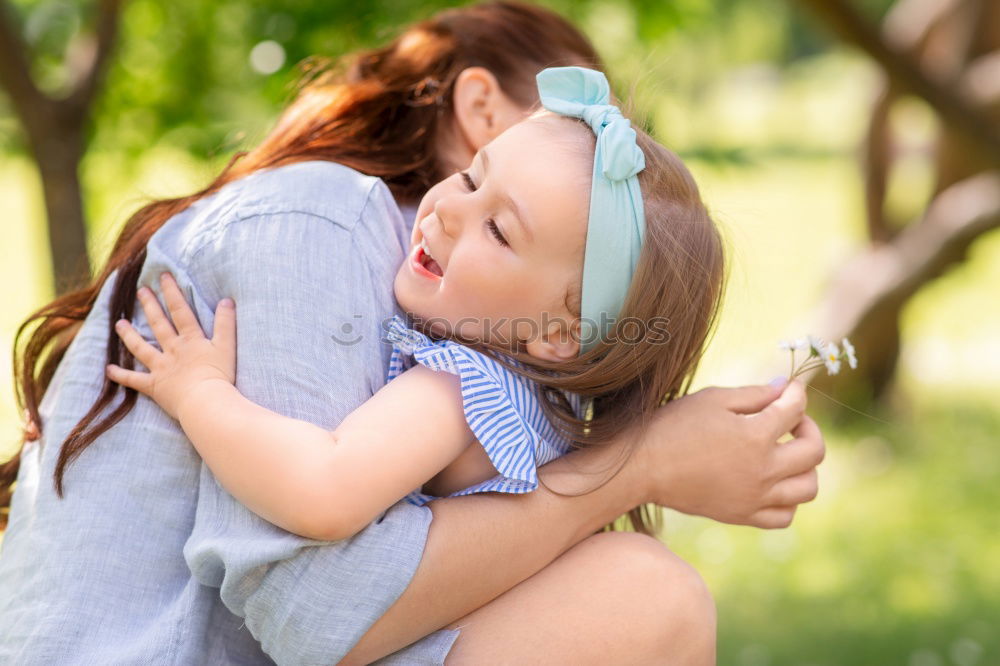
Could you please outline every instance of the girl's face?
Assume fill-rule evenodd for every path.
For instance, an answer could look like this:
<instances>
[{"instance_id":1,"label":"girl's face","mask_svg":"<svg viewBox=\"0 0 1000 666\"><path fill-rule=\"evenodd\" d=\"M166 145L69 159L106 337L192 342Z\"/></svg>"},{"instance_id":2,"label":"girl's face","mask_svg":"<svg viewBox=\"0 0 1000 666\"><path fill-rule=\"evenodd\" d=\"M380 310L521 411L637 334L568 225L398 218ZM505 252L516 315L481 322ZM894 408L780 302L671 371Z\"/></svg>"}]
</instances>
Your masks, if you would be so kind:
<instances>
[{"instance_id":1,"label":"girl's face","mask_svg":"<svg viewBox=\"0 0 1000 666\"><path fill-rule=\"evenodd\" d=\"M552 115L535 116L510 128L478 152L468 170L453 175L431 188L421 201L411 239L411 250L395 278L394 291L400 306L439 333L451 332L467 338L508 346L519 340L528 343L527 352L555 360L579 351L567 334L576 323L588 215L593 148L593 136L578 122ZM544 343L560 333L565 344L556 350Z\"/></svg>"}]
</instances>

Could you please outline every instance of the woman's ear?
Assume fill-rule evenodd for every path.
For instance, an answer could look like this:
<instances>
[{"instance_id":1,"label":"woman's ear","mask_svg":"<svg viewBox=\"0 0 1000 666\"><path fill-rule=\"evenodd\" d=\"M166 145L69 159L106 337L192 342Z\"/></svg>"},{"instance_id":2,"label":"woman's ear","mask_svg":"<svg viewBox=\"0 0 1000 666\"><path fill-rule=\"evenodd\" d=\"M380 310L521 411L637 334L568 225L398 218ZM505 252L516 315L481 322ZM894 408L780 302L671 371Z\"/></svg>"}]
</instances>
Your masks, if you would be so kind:
<instances>
[{"instance_id":1,"label":"woman's ear","mask_svg":"<svg viewBox=\"0 0 1000 666\"><path fill-rule=\"evenodd\" d=\"M497 79L492 72L483 67L470 67L463 70L457 77L453 91L453 106L456 129L473 154L505 130L528 115L528 110L522 108L504 93Z\"/></svg>"},{"instance_id":2,"label":"woman's ear","mask_svg":"<svg viewBox=\"0 0 1000 666\"><path fill-rule=\"evenodd\" d=\"M580 347L580 323L577 318L573 323L568 331L564 326L565 321L559 320L552 321L549 325L548 329L534 339L525 342L525 351L533 357L554 362L564 362L576 357L579 353Z\"/></svg>"}]
</instances>

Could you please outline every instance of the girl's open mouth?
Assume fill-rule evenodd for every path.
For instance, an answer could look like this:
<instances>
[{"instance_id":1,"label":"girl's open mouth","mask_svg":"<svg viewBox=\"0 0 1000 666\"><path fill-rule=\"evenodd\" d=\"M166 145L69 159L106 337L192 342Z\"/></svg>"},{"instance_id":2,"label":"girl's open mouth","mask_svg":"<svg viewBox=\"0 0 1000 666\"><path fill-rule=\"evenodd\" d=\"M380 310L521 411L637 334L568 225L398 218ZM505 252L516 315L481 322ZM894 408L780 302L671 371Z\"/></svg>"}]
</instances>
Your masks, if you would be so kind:
<instances>
[{"instance_id":1,"label":"girl's open mouth","mask_svg":"<svg viewBox=\"0 0 1000 666\"><path fill-rule=\"evenodd\" d=\"M428 255L422 247L418 245L412 257L412 263L415 270L419 273L428 277L439 278L443 277L443 270L439 263Z\"/></svg>"}]
</instances>

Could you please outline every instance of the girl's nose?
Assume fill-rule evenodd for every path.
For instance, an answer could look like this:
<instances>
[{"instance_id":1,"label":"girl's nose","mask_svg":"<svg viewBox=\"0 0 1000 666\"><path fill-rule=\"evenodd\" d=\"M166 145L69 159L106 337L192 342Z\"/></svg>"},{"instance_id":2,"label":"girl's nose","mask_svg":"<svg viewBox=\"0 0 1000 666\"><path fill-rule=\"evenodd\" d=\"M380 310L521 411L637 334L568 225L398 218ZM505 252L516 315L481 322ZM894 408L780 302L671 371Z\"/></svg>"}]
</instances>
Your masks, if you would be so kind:
<instances>
[{"instance_id":1,"label":"girl's nose","mask_svg":"<svg viewBox=\"0 0 1000 666\"><path fill-rule=\"evenodd\" d=\"M462 197L457 195L450 195L440 198L435 204L434 211L444 233L453 238L460 232L463 206Z\"/></svg>"}]
</instances>

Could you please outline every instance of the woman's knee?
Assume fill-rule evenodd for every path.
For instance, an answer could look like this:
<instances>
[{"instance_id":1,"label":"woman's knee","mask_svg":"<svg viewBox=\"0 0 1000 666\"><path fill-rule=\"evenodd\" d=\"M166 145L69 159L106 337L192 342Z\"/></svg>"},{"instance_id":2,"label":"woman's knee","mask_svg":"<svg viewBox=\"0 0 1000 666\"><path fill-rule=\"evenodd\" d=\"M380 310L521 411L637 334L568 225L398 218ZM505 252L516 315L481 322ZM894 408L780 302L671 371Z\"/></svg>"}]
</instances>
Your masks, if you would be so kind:
<instances>
[{"instance_id":1,"label":"woman's knee","mask_svg":"<svg viewBox=\"0 0 1000 666\"><path fill-rule=\"evenodd\" d=\"M648 640L676 659L679 647L691 657L684 663L713 663L715 652L716 630L716 606L707 585L695 569L654 537L634 533L609 532L594 535L582 543L602 565L602 570L612 575L638 625L648 632Z\"/></svg>"}]
</instances>

